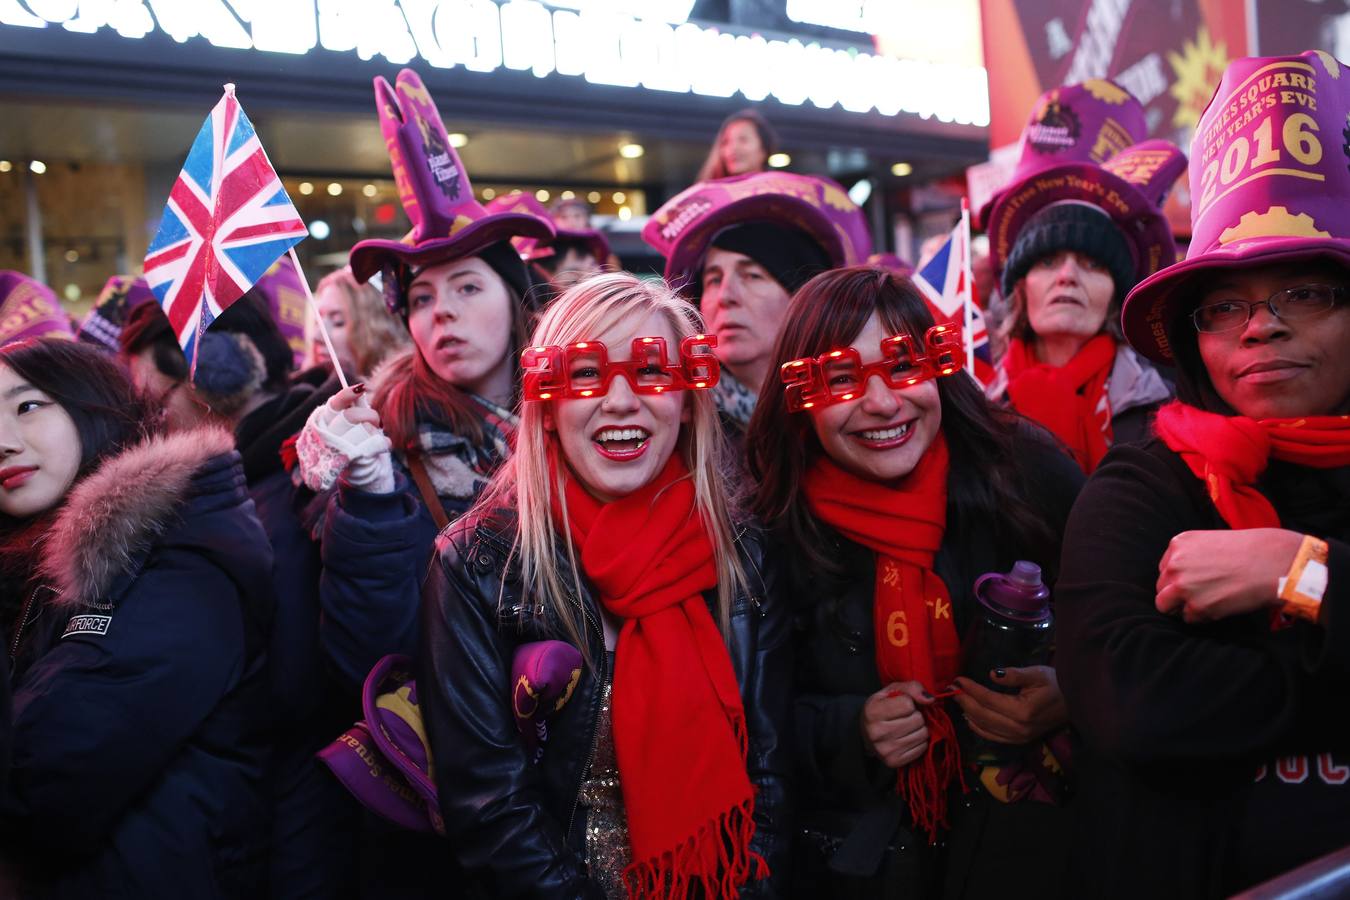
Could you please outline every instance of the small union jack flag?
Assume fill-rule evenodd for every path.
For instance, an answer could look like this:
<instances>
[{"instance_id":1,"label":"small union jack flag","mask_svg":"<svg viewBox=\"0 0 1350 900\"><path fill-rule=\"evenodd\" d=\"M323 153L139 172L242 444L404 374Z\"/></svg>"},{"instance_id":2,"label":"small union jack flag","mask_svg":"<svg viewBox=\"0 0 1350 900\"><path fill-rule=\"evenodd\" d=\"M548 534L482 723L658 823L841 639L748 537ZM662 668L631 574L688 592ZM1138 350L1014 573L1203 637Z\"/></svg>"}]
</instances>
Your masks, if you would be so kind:
<instances>
[{"instance_id":1,"label":"small union jack flag","mask_svg":"<svg viewBox=\"0 0 1350 900\"><path fill-rule=\"evenodd\" d=\"M195 138L179 177L172 187L159 229L148 250L144 266L146 280L160 302L191 365L195 368L197 339L221 313L244 294L282 254L307 235L307 228L288 197L231 85L226 85L224 94Z\"/></svg>"},{"instance_id":2,"label":"small union jack flag","mask_svg":"<svg viewBox=\"0 0 1350 900\"><path fill-rule=\"evenodd\" d=\"M987 328L984 316L973 296L973 286L967 284L964 254L970 253L968 234L963 224L958 223L945 243L938 251L911 279L923 295L937 323L954 323L969 332L965 335L968 356L973 362L971 373L982 386L987 386L995 377ZM967 298L969 298L971 320L968 328L965 321Z\"/></svg>"}]
</instances>

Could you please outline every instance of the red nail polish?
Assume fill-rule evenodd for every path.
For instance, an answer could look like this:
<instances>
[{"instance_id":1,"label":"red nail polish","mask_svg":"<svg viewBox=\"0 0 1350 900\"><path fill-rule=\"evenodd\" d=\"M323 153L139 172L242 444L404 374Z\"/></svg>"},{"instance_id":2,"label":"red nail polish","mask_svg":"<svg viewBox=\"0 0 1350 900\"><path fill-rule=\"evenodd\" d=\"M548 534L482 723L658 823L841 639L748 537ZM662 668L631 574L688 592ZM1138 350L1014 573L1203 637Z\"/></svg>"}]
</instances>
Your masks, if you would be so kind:
<instances>
[{"instance_id":1,"label":"red nail polish","mask_svg":"<svg viewBox=\"0 0 1350 900\"><path fill-rule=\"evenodd\" d=\"M364 393L366 390L366 385L363 383L358 383L352 387L353 392L359 395Z\"/></svg>"}]
</instances>

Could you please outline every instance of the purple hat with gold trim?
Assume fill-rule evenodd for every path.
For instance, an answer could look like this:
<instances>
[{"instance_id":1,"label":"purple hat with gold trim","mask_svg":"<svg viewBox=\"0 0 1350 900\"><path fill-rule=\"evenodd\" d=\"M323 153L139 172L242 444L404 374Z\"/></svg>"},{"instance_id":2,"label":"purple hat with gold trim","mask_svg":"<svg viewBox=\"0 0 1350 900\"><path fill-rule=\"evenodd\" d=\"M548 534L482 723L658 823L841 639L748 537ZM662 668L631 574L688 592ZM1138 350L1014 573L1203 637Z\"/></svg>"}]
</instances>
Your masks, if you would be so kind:
<instances>
[{"instance_id":1,"label":"purple hat with gold trim","mask_svg":"<svg viewBox=\"0 0 1350 900\"><path fill-rule=\"evenodd\" d=\"M1198 125L1191 147L1193 163L1190 170L1192 237L1185 259L1143 280L1127 297L1122 319L1125 336L1133 347L1151 360L1170 363L1174 357L1166 334L1183 301L1199 299L1186 289L1195 279L1214 271L1320 258L1350 268L1350 123L1350 71L1325 51L1308 51L1295 56L1238 59L1229 65Z\"/></svg>"},{"instance_id":2,"label":"purple hat with gold trim","mask_svg":"<svg viewBox=\"0 0 1350 900\"><path fill-rule=\"evenodd\" d=\"M254 286L265 298L277 326L298 360L304 355L306 349L305 326L307 301L300 276L288 256L282 255L265 273Z\"/></svg>"},{"instance_id":3,"label":"purple hat with gold trim","mask_svg":"<svg viewBox=\"0 0 1350 900\"><path fill-rule=\"evenodd\" d=\"M402 205L414 228L400 240L372 239L359 242L350 253L350 266L358 282L366 282L373 274L387 268L398 269L452 261L476 254L494 244L515 237L550 238L555 231L550 221L532 215L513 212L491 212L476 201L468 175L450 142L437 108L416 72L404 68L397 76L394 88L382 76L374 79L376 106Z\"/></svg>"},{"instance_id":4,"label":"purple hat with gold trim","mask_svg":"<svg viewBox=\"0 0 1350 900\"><path fill-rule=\"evenodd\" d=\"M666 259L665 278L679 289L693 282L702 267L705 254L717 234L728 226L761 223L800 230L820 246L833 267L859 264L870 255L872 248L866 221L858 207L839 184L826 178L774 171L748 174L697 183L668 201L654 213L642 230L642 239Z\"/></svg>"},{"instance_id":5,"label":"purple hat with gold trim","mask_svg":"<svg viewBox=\"0 0 1350 900\"><path fill-rule=\"evenodd\" d=\"M555 230L554 238L543 239L532 237L516 237L511 240L523 260L530 261L552 257L555 252L553 245L555 241L575 241L585 244L595 259L603 264L610 254L610 246L604 235L596 229L577 230L565 229L557 225L546 208L531 194L522 192L500 196L489 202L485 208L491 213L509 212L530 214L552 223Z\"/></svg>"},{"instance_id":6,"label":"purple hat with gold trim","mask_svg":"<svg viewBox=\"0 0 1350 900\"><path fill-rule=\"evenodd\" d=\"M77 336L82 341L94 344L115 353L120 349L120 334L130 312L144 303L158 301L144 278L127 275L116 275L109 278L90 312L79 326Z\"/></svg>"},{"instance_id":7,"label":"purple hat with gold trim","mask_svg":"<svg viewBox=\"0 0 1350 900\"><path fill-rule=\"evenodd\" d=\"M1161 208L1168 191L1187 166L1181 149L1164 140L1144 140L1147 132L1142 103L1114 82L1099 79L1057 88L1044 94L1038 101L1023 132L1019 159L1010 183L981 208L979 218L989 237L991 255L996 274L1002 272L1025 226L1048 205L1070 201L1089 204L1103 211L1121 232L1133 258L1136 279L1142 278L1175 261L1176 253L1172 230Z\"/></svg>"},{"instance_id":8,"label":"purple hat with gold trim","mask_svg":"<svg viewBox=\"0 0 1350 900\"><path fill-rule=\"evenodd\" d=\"M50 288L17 271L0 271L0 346L19 340L47 337L75 339L70 320Z\"/></svg>"}]
</instances>

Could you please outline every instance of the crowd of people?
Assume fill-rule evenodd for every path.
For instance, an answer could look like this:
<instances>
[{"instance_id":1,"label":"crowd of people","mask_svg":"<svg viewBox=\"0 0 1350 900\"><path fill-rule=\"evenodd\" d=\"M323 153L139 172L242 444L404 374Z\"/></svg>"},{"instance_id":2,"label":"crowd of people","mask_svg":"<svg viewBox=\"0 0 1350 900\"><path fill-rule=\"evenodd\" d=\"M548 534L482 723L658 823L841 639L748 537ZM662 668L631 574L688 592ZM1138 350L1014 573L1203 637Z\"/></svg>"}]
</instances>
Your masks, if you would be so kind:
<instances>
[{"instance_id":1,"label":"crowd of people","mask_svg":"<svg viewBox=\"0 0 1350 900\"><path fill-rule=\"evenodd\" d=\"M978 213L999 287L996 376L986 385L970 375L960 323L941 320L897 259L877 265L862 212L832 180L767 169L774 131L753 109L725 121L698 182L657 209L642 236L665 260L664 279L624 273L583 210L547 210L523 194L480 205L427 91L411 70L376 84L376 105L412 231L403 239L358 242L347 267L321 280L302 365L266 285L254 287L201 335L192 367L144 281L117 277L74 336L46 287L7 272L5 310L24 317L0 357L0 688L0 898L741 897L1226 897L1350 843L1350 729L1335 712L1350 676L1340 628L1350 605L1350 82L1326 52L1232 62L1199 124L1190 153L1148 136L1140 101L1103 79L1050 90L1031 111L1013 178ZM1168 189L1188 172L1193 230L1183 259L1161 207Z\"/></svg>"}]
</instances>

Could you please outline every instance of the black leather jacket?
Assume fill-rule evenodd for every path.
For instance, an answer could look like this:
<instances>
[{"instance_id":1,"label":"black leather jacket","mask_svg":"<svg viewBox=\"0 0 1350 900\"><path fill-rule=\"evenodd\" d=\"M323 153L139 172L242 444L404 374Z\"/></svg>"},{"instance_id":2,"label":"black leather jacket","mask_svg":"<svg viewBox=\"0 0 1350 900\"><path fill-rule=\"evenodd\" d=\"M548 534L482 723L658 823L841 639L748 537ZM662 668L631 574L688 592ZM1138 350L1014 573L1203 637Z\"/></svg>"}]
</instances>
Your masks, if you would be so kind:
<instances>
[{"instance_id":1,"label":"black leather jacket","mask_svg":"<svg viewBox=\"0 0 1350 900\"><path fill-rule=\"evenodd\" d=\"M588 666L568 704L550 722L544 759L531 766L513 720L508 680L513 653L520 643L566 637L554 613L524 599L518 569L504 570L515 531L515 511L503 510L458 519L438 540L437 558L424 585L418 679L420 703L430 739L441 808L451 848L464 868L484 881L491 897L603 897L587 876L584 860L585 809L578 805L579 788L593 752L603 679ZM739 528L738 551L750 581L748 594L738 595L733 605L728 646L741 689L748 725L748 772L756 788L754 849L767 860L774 878L747 888L746 895L776 895L788 868L790 751L785 745L791 706L792 654L787 606L780 597L776 567L767 564L759 532ZM584 612L589 656L603 667L606 657L597 596L582 576L583 596L567 598Z\"/></svg>"}]
</instances>

